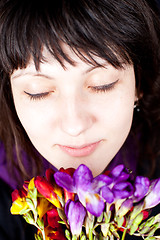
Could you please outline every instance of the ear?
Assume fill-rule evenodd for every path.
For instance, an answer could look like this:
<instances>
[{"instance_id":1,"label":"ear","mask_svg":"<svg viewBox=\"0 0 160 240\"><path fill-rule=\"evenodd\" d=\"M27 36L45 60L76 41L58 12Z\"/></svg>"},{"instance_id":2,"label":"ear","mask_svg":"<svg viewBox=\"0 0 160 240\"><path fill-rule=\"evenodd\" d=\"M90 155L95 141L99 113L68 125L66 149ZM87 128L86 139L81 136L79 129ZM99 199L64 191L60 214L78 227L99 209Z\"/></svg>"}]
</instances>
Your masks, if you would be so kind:
<instances>
[{"instance_id":1,"label":"ear","mask_svg":"<svg viewBox=\"0 0 160 240\"><path fill-rule=\"evenodd\" d=\"M143 93L138 91L137 87L135 90L135 102L137 102L143 97Z\"/></svg>"}]
</instances>

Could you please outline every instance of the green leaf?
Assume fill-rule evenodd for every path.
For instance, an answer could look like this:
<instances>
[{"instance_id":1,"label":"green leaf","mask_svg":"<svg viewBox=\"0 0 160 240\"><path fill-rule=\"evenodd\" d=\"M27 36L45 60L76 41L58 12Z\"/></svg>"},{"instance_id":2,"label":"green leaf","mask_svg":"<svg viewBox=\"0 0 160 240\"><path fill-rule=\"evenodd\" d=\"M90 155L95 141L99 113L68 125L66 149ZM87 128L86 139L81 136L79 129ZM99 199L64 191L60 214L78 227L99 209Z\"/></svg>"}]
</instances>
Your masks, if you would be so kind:
<instances>
[{"instance_id":1,"label":"green leaf","mask_svg":"<svg viewBox=\"0 0 160 240\"><path fill-rule=\"evenodd\" d=\"M155 217L152 217L146 221L145 226L150 227L155 223Z\"/></svg>"},{"instance_id":2,"label":"green leaf","mask_svg":"<svg viewBox=\"0 0 160 240\"><path fill-rule=\"evenodd\" d=\"M108 213L104 212L105 222L105 223L109 223L111 218L111 211L106 212Z\"/></svg>"},{"instance_id":3,"label":"green leaf","mask_svg":"<svg viewBox=\"0 0 160 240\"><path fill-rule=\"evenodd\" d=\"M132 224L134 225L138 225L138 227L141 222L142 222L143 218L143 213L139 213L135 219L133 220Z\"/></svg>"},{"instance_id":4,"label":"green leaf","mask_svg":"<svg viewBox=\"0 0 160 240\"><path fill-rule=\"evenodd\" d=\"M25 209L21 210L19 214L22 215L23 215L31 211L31 209L27 208L29 209Z\"/></svg>"},{"instance_id":5,"label":"green leaf","mask_svg":"<svg viewBox=\"0 0 160 240\"><path fill-rule=\"evenodd\" d=\"M138 214L143 210L144 203L143 202L139 204L134 207L130 215L129 214L130 220L135 219Z\"/></svg>"},{"instance_id":6,"label":"green leaf","mask_svg":"<svg viewBox=\"0 0 160 240\"><path fill-rule=\"evenodd\" d=\"M145 238L145 240L155 240L157 238L153 237L149 237Z\"/></svg>"},{"instance_id":7,"label":"green leaf","mask_svg":"<svg viewBox=\"0 0 160 240\"><path fill-rule=\"evenodd\" d=\"M157 224L154 224L149 233L148 236L153 236L156 230L160 227L160 223L155 223Z\"/></svg>"},{"instance_id":8,"label":"green leaf","mask_svg":"<svg viewBox=\"0 0 160 240\"><path fill-rule=\"evenodd\" d=\"M139 234L143 234L142 235L147 233L148 231L149 233L150 227L146 226L137 232L141 233Z\"/></svg>"},{"instance_id":9,"label":"green leaf","mask_svg":"<svg viewBox=\"0 0 160 240\"><path fill-rule=\"evenodd\" d=\"M80 239L81 240L86 240L87 239L85 235L82 235Z\"/></svg>"},{"instance_id":10,"label":"green leaf","mask_svg":"<svg viewBox=\"0 0 160 240\"><path fill-rule=\"evenodd\" d=\"M58 214L61 219L65 222L67 221L67 220L64 210L57 208Z\"/></svg>"},{"instance_id":11,"label":"green leaf","mask_svg":"<svg viewBox=\"0 0 160 240\"><path fill-rule=\"evenodd\" d=\"M35 209L37 206L37 189L35 186L33 190L29 190L28 193L34 204Z\"/></svg>"},{"instance_id":12,"label":"green leaf","mask_svg":"<svg viewBox=\"0 0 160 240\"><path fill-rule=\"evenodd\" d=\"M124 217L121 217L121 218L118 216L115 217L115 221L117 224L119 229L120 228L121 228L124 222Z\"/></svg>"},{"instance_id":13,"label":"green leaf","mask_svg":"<svg viewBox=\"0 0 160 240\"><path fill-rule=\"evenodd\" d=\"M65 235L68 240L71 240L71 235L68 229L65 230Z\"/></svg>"},{"instance_id":14,"label":"green leaf","mask_svg":"<svg viewBox=\"0 0 160 240\"><path fill-rule=\"evenodd\" d=\"M74 235L73 237L72 235L72 240L77 240L78 239L76 235Z\"/></svg>"},{"instance_id":15,"label":"green leaf","mask_svg":"<svg viewBox=\"0 0 160 240\"><path fill-rule=\"evenodd\" d=\"M134 233L138 228L140 223L142 222L143 218L143 213L139 213L135 219L133 221L130 227L130 235L133 235Z\"/></svg>"},{"instance_id":16,"label":"green leaf","mask_svg":"<svg viewBox=\"0 0 160 240\"><path fill-rule=\"evenodd\" d=\"M118 235L117 230L113 224L111 225L110 226L110 230L114 236L118 239L120 238L119 233Z\"/></svg>"},{"instance_id":17,"label":"green leaf","mask_svg":"<svg viewBox=\"0 0 160 240\"><path fill-rule=\"evenodd\" d=\"M99 223L103 221L103 211L101 215L102 216L97 217L97 222Z\"/></svg>"},{"instance_id":18,"label":"green leaf","mask_svg":"<svg viewBox=\"0 0 160 240\"><path fill-rule=\"evenodd\" d=\"M43 240L43 237L41 233L39 234L35 234L34 237L35 235L35 240Z\"/></svg>"},{"instance_id":19,"label":"green leaf","mask_svg":"<svg viewBox=\"0 0 160 240\"><path fill-rule=\"evenodd\" d=\"M38 217L37 222L38 225L43 231L44 227L44 221L39 219Z\"/></svg>"},{"instance_id":20,"label":"green leaf","mask_svg":"<svg viewBox=\"0 0 160 240\"><path fill-rule=\"evenodd\" d=\"M32 211L35 211L35 207L33 202L30 198L26 198L26 201L29 207Z\"/></svg>"},{"instance_id":21,"label":"green leaf","mask_svg":"<svg viewBox=\"0 0 160 240\"><path fill-rule=\"evenodd\" d=\"M34 220L33 214L30 212L29 212L24 215L23 216L23 217L26 221L28 223L34 225L35 221Z\"/></svg>"}]
</instances>

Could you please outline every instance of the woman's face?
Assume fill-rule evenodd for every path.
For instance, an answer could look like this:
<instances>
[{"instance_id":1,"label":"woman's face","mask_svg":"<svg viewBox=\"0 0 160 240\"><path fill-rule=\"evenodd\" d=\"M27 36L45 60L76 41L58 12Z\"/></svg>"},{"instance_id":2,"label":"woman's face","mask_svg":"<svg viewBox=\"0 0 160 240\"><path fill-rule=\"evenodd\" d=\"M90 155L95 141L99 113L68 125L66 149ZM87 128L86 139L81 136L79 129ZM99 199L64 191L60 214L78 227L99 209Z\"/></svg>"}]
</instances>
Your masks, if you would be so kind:
<instances>
[{"instance_id":1,"label":"woman's face","mask_svg":"<svg viewBox=\"0 0 160 240\"><path fill-rule=\"evenodd\" d=\"M71 167L77 168L82 163L87 165L93 172L94 176L100 174L106 167L121 147L128 135L132 122L134 103L136 99L135 80L134 70L132 65L124 65L124 69L116 69L103 60L96 58L99 63L104 65L104 67L94 67L82 61L68 49L71 58L76 62L75 67L66 62L65 69L45 50L44 55L47 61L40 64L40 68L37 72L33 61L24 69L19 69L14 71L11 77L11 83L14 101L17 113L20 120L31 141L37 150L52 164L57 168L64 167L64 168Z\"/></svg>"}]
</instances>

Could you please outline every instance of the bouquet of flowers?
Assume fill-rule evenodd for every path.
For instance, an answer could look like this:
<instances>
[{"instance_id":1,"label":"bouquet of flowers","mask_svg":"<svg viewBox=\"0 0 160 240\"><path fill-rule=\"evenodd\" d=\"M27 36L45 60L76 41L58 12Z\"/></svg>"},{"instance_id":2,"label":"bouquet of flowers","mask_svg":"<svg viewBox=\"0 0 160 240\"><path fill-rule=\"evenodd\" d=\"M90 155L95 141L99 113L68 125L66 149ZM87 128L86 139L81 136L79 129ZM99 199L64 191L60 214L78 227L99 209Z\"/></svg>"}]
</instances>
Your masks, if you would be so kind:
<instances>
[{"instance_id":1,"label":"bouquet of flowers","mask_svg":"<svg viewBox=\"0 0 160 240\"><path fill-rule=\"evenodd\" d=\"M31 224L36 226L38 230L35 236L35 240L50 240L54 239L59 240L110 240L119 239L124 240L127 234L139 236L147 240L160 239L160 236L155 236L160 226L160 214L154 216L150 216L150 209L160 203L160 179L151 180L150 182L148 178L140 176L135 177L126 169L124 165L118 165L111 171L100 175L94 178L89 168L84 165L80 165L76 170L72 168L65 169L61 168L58 172L54 172L51 168L46 171L46 177L37 176L29 181L25 181L22 189L13 191L12 196L13 202L11 208L11 213L23 215L26 221Z\"/></svg>"}]
</instances>

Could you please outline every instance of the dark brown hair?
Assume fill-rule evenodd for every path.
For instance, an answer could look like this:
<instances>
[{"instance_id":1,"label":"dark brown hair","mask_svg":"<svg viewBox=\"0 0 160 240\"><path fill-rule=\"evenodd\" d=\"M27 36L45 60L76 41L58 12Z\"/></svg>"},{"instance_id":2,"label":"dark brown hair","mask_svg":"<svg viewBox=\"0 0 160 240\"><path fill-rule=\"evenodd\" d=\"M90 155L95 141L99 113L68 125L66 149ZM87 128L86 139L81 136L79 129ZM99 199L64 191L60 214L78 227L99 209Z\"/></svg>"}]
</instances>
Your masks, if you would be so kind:
<instances>
[{"instance_id":1,"label":"dark brown hair","mask_svg":"<svg viewBox=\"0 0 160 240\"><path fill-rule=\"evenodd\" d=\"M41 61L44 61L42 54L42 50L44 46L48 49L53 56L58 61L64 66L66 61L73 65L74 63L65 52L62 47L62 43L66 44L82 59L94 65L99 64L94 60L94 56L98 56L106 60L116 68L122 68L124 63L133 64L135 69L137 89L140 98L139 103L140 112L135 112L130 136L136 136L139 170L146 166L154 173L155 160L159 154L160 144L160 138L158 134L160 133L160 71L160 24L158 10L155 5L151 7L151 2L146 0L53 0L38 1L34 0L2 0L0 4L0 67L1 71L0 90L0 136L5 146L8 162L13 165L23 174L25 173L24 164L22 159L21 152L27 152L31 164L35 165L38 170L40 166L39 156L32 145L17 116L13 102L10 81L10 76L15 69L26 67L31 57L33 57L37 70Z\"/></svg>"}]
</instances>

